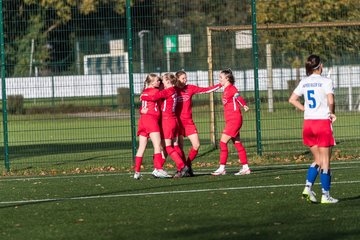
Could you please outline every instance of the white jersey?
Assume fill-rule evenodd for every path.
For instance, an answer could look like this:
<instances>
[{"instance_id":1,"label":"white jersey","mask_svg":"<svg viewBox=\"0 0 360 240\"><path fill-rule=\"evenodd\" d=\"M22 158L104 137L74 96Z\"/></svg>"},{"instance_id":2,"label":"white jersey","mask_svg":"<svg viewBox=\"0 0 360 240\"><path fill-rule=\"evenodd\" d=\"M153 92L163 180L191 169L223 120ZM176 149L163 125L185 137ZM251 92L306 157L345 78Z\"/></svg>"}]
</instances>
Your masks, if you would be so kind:
<instances>
[{"instance_id":1,"label":"white jersey","mask_svg":"<svg viewBox=\"0 0 360 240\"><path fill-rule=\"evenodd\" d=\"M304 105L305 110L304 113L304 119L329 119L330 115L329 108L327 100L327 94L334 94L334 90L333 85L331 79L323 77L317 74L313 74L309 76L301 80L301 81L294 91L295 95L302 96L303 94L305 100Z\"/></svg>"}]
</instances>

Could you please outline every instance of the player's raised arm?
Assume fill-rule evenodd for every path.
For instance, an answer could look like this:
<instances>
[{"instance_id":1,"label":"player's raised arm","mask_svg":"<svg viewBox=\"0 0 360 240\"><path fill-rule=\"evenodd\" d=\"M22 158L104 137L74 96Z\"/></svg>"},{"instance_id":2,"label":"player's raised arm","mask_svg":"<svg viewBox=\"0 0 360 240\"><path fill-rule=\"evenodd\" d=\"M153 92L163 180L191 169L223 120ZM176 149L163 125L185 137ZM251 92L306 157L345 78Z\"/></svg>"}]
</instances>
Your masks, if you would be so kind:
<instances>
[{"instance_id":1,"label":"player's raised arm","mask_svg":"<svg viewBox=\"0 0 360 240\"><path fill-rule=\"evenodd\" d=\"M164 98L167 98L175 93L175 88L173 87L169 87L171 88L168 88L158 92L154 95L149 95L143 94L140 96L140 100L145 101L157 101Z\"/></svg>"},{"instance_id":2,"label":"player's raised arm","mask_svg":"<svg viewBox=\"0 0 360 240\"><path fill-rule=\"evenodd\" d=\"M194 85L190 85L195 87L193 87L194 91L194 94L198 94L209 93L213 92L221 88L223 86L220 83L218 84L213 86L207 87L199 87Z\"/></svg>"}]
</instances>

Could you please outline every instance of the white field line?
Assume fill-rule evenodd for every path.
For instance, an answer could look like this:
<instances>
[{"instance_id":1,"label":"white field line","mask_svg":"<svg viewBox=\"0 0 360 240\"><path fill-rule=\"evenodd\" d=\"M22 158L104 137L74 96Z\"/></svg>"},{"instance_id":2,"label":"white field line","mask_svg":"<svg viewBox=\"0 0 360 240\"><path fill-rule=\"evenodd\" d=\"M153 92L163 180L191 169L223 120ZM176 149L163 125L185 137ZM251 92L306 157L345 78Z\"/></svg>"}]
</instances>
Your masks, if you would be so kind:
<instances>
[{"instance_id":1,"label":"white field line","mask_svg":"<svg viewBox=\"0 0 360 240\"><path fill-rule=\"evenodd\" d=\"M228 191L261 189L281 188L285 187L289 187L304 186L304 183L297 183L293 184L269 185L252 186L234 187L224 188L202 189L195 189L172 191L151 192L139 193L119 194L99 195L80 197L56 198L38 199L28 200L10 201L6 201L0 202L0 205L29 204L33 203L52 202L76 200L83 200L100 199L113 198L130 197L147 196L151 196L173 194L177 194L198 193L207 192L224 191ZM332 182L332 184L356 184L360 183L360 179L359 181L348 181Z\"/></svg>"},{"instance_id":2,"label":"white field line","mask_svg":"<svg viewBox=\"0 0 360 240\"><path fill-rule=\"evenodd\" d=\"M123 176L125 175L132 176L133 172L128 173L110 173L88 174L80 174L57 176L51 176L29 177L0 177L0 182L15 181L28 181L36 180L59 179L83 178L96 177L100 177L119 176ZM255 166L251 167L252 170L263 169L269 168L269 170L275 170L279 167L279 170L284 170L281 168L292 167L307 167L311 164L285 164L281 165L271 165ZM332 167L333 170L339 169L354 168L352 167L342 167L341 165L348 165L352 164L354 165L359 164L360 166L360 161L352 161L348 162L344 161L345 162L331 162L332 166L336 165L340 165L341 167ZM200 174L209 173L209 174L214 170L215 170L217 166L211 169L203 168L194 173L202 173ZM232 166L226 168L229 170L236 170L240 167ZM145 175L150 175L152 172L141 172ZM307 169L292 169L295 171L302 170L307 171ZM261 173L256 173L259 174Z\"/></svg>"}]
</instances>

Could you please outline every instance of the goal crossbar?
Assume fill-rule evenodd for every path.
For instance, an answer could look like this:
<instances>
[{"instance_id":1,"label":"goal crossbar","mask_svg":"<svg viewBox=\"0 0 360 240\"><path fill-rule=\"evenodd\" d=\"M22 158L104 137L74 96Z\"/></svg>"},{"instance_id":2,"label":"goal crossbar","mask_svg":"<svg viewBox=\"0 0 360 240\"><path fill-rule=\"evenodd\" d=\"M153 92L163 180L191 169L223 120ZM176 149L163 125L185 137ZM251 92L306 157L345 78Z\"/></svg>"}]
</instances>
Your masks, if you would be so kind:
<instances>
[{"instance_id":1,"label":"goal crossbar","mask_svg":"<svg viewBox=\"0 0 360 240\"><path fill-rule=\"evenodd\" d=\"M304 28L325 27L349 27L360 26L360 21L353 21L349 22L323 22L303 23L281 24L258 24L256 27L257 30L284 29L291 29ZM248 30L252 30L253 25L244 25L240 26L209 26L207 27L208 31L233 31Z\"/></svg>"}]
</instances>

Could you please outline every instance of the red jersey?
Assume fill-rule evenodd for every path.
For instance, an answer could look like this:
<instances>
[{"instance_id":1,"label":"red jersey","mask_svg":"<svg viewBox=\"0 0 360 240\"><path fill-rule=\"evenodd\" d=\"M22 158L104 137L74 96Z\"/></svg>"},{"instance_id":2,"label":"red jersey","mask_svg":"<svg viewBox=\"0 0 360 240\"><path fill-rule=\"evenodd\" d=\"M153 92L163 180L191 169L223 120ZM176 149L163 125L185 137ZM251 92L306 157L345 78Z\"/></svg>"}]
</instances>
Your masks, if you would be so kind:
<instances>
[{"instance_id":1,"label":"red jersey","mask_svg":"<svg viewBox=\"0 0 360 240\"><path fill-rule=\"evenodd\" d=\"M244 100L239 94L238 90L237 89L234 85L230 84L224 90L222 100L224 106L224 110L225 120L226 121L230 119L240 117L241 115L241 111L240 106L246 106L246 102Z\"/></svg>"},{"instance_id":2,"label":"red jersey","mask_svg":"<svg viewBox=\"0 0 360 240\"><path fill-rule=\"evenodd\" d=\"M162 115L162 119L176 118L176 112L175 112L177 101L177 94L176 92L164 100L162 101L161 106Z\"/></svg>"},{"instance_id":3,"label":"red jersey","mask_svg":"<svg viewBox=\"0 0 360 240\"><path fill-rule=\"evenodd\" d=\"M195 85L186 85L182 88L180 88L176 87L177 97L176 115L181 119L192 119L192 96L195 94L205 93L209 93L217 90L221 88L221 84L217 84L217 85L209 87L203 88L205 87L199 87Z\"/></svg>"},{"instance_id":4,"label":"red jersey","mask_svg":"<svg viewBox=\"0 0 360 240\"><path fill-rule=\"evenodd\" d=\"M144 90L140 98L142 105L140 109L140 113L143 108L147 108L147 112L143 114L157 116L155 117L160 118L160 111L159 107L161 104L160 98L167 98L175 94L175 90L174 87L172 87L161 91L159 89L155 88L148 88Z\"/></svg>"}]
</instances>

